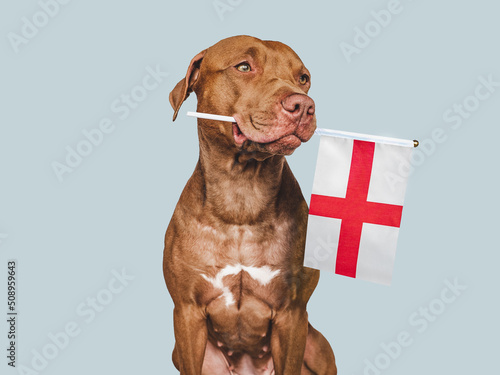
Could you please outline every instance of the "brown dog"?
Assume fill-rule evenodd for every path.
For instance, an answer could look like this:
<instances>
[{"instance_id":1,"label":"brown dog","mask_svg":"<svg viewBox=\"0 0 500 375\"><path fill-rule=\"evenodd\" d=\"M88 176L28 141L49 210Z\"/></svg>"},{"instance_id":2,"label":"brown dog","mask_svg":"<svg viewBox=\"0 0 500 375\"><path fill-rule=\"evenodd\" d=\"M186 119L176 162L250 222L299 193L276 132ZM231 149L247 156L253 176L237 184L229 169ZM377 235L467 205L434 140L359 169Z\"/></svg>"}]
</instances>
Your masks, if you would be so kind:
<instances>
[{"instance_id":1,"label":"brown dog","mask_svg":"<svg viewBox=\"0 0 500 375\"><path fill-rule=\"evenodd\" d=\"M306 305L319 280L319 271L303 267L303 262L308 208L300 189L284 157L312 136L316 126L314 101L306 95L310 87L310 74L294 51L284 44L245 36L239 36L223 40L192 58L185 78L180 81L170 94L170 101L175 111L174 121L183 102L193 90L197 94L199 112L233 116L237 123L198 119L198 130L200 149L199 161L180 198L166 233L164 257L164 274L167 286L174 302L174 327L176 343L173 355L173 362L182 375L280 374L337 374L333 351L325 338L308 323Z\"/></svg>"}]
</instances>

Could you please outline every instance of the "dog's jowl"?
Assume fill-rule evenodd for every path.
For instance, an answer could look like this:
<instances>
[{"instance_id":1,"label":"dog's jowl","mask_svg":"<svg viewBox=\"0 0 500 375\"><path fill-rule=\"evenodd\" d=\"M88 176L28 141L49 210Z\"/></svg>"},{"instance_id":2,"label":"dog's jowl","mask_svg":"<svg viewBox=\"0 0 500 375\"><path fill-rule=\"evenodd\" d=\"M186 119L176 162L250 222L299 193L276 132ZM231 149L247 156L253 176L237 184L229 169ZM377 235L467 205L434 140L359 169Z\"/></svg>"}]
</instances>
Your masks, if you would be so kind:
<instances>
[{"instance_id":1,"label":"dog's jowl","mask_svg":"<svg viewBox=\"0 0 500 375\"><path fill-rule=\"evenodd\" d=\"M235 124L198 118L199 160L181 195L166 233L164 256L164 277L174 303L174 328L176 344L173 354L173 362L182 375L274 374L278 375L323 374L333 375L337 373L333 351L325 338L308 323L306 305L319 280L319 271L303 267L304 249L308 209L299 187L285 159L302 143L310 139L316 127L315 103L307 94L311 84L311 75L298 56L290 47L278 42L260 40L246 35L225 39L199 53L191 60L185 77L175 87L169 96L175 119L182 104L192 91L196 93L199 112L235 117Z\"/></svg>"}]
</instances>

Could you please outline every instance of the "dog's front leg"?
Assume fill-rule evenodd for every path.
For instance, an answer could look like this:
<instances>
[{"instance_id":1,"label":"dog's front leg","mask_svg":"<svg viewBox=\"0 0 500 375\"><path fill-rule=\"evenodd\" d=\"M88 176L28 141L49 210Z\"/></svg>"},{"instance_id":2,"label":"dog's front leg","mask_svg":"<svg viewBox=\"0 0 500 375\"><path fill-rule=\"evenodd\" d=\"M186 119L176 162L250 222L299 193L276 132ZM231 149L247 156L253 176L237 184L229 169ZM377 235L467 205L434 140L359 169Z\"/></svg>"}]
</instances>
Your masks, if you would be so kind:
<instances>
[{"instance_id":1,"label":"dog's front leg","mask_svg":"<svg viewBox=\"0 0 500 375\"><path fill-rule=\"evenodd\" d=\"M206 317L201 308L195 305L183 305L174 307L174 330L176 342L176 353L180 371L180 375L201 375L204 357L207 341L207 332Z\"/></svg>"},{"instance_id":2,"label":"dog's front leg","mask_svg":"<svg viewBox=\"0 0 500 375\"><path fill-rule=\"evenodd\" d=\"M305 308L299 307L294 307L277 313L272 322L271 341L271 349L274 365L276 375L300 375L304 357L308 327L308 317Z\"/></svg>"}]
</instances>

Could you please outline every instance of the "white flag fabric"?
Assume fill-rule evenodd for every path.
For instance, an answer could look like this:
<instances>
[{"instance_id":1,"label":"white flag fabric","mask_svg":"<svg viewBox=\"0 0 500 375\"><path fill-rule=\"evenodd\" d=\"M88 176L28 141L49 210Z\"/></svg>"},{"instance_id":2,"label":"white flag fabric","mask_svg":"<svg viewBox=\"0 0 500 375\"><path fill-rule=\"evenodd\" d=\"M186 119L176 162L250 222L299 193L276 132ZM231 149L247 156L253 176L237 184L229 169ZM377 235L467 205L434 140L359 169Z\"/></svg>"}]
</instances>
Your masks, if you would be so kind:
<instances>
[{"instance_id":1,"label":"white flag fabric","mask_svg":"<svg viewBox=\"0 0 500 375\"><path fill-rule=\"evenodd\" d=\"M397 243L408 176L401 176L401 166L409 163L413 147L323 135L321 138L309 212L304 265L309 267L333 272L337 274L387 285L391 283Z\"/></svg>"}]
</instances>

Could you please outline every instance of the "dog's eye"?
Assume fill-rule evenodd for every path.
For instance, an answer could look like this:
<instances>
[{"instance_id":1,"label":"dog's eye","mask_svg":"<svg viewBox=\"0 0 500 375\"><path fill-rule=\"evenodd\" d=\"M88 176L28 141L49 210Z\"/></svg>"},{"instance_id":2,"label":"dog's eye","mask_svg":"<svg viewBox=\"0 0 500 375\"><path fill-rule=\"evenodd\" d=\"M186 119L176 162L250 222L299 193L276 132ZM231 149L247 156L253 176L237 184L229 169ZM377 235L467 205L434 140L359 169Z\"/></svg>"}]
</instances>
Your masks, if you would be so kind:
<instances>
[{"instance_id":1,"label":"dog's eye","mask_svg":"<svg viewBox=\"0 0 500 375\"><path fill-rule=\"evenodd\" d=\"M308 81L309 83L309 79L310 79L308 75L306 74L302 74L304 75L300 76L299 81L300 84L305 85Z\"/></svg>"},{"instance_id":2,"label":"dog's eye","mask_svg":"<svg viewBox=\"0 0 500 375\"><path fill-rule=\"evenodd\" d=\"M242 63L236 66L236 67L240 72L244 72L244 73L252 71L251 70L251 68L249 64L247 63Z\"/></svg>"}]
</instances>

